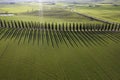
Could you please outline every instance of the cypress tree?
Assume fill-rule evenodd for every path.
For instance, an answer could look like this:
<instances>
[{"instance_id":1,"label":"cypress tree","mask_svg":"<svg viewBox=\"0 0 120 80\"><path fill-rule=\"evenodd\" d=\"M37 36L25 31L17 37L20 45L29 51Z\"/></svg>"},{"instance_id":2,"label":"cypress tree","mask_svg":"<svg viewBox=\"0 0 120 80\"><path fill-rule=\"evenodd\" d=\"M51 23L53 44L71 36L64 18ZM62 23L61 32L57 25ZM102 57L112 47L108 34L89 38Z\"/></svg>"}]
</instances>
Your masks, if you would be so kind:
<instances>
[{"instance_id":1,"label":"cypress tree","mask_svg":"<svg viewBox=\"0 0 120 80\"><path fill-rule=\"evenodd\" d=\"M59 31L61 31L61 25L59 23Z\"/></svg>"},{"instance_id":2,"label":"cypress tree","mask_svg":"<svg viewBox=\"0 0 120 80\"><path fill-rule=\"evenodd\" d=\"M22 28L24 29L25 28L24 23L25 22L21 21Z\"/></svg>"},{"instance_id":3,"label":"cypress tree","mask_svg":"<svg viewBox=\"0 0 120 80\"><path fill-rule=\"evenodd\" d=\"M46 31L47 29L47 25L46 21L44 25L45 29Z\"/></svg>"},{"instance_id":4,"label":"cypress tree","mask_svg":"<svg viewBox=\"0 0 120 80\"><path fill-rule=\"evenodd\" d=\"M79 30L82 31L82 24L80 22Z\"/></svg>"},{"instance_id":5,"label":"cypress tree","mask_svg":"<svg viewBox=\"0 0 120 80\"><path fill-rule=\"evenodd\" d=\"M108 27L106 23L104 26L104 28L105 26L104 31L108 31Z\"/></svg>"},{"instance_id":6,"label":"cypress tree","mask_svg":"<svg viewBox=\"0 0 120 80\"><path fill-rule=\"evenodd\" d=\"M22 28L20 21L18 21L18 27L21 28Z\"/></svg>"},{"instance_id":7,"label":"cypress tree","mask_svg":"<svg viewBox=\"0 0 120 80\"><path fill-rule=\"evenodd\" d=\"M111 25L112 24L108 24L108 31L110 31Z\"/></svg>"},{"instance_id":8,"label":"cypress tree","mask_svg":"<svg viewBox=\"0 0 120 80\"><path fill-rule=\"evenodd\" d=\"M69 27L67 22L66 25L66 31L68 31L68 27Z\"/></svg>"},{"instance_id":9,"label":"cypress tree","mask_svg":"<svg viewBox=\"0 0 120 80\"><path fill-rule=\"evenodd\" d=\"M55 25L55 30L57 31L58 30L57 23ZM52 22L52 24L53 24L53 23Z\"/></svg>"},{"instance_id":10,"label":"cypress tree","mask_svg":"<svg viewBox=\"0 0 120 80\"><path fill-rule=\"evenodd\" d=\"M50 30L51 29L49 24L48 26L48 30Z\"/></svg>"},{"instance_id":11,"label":"cypress tree","mask_svg":"<svg viewBox=\"0 0 120 80\"><path fill-rule=\"evenodd\" d=\"M114 29L114 31L117 31L117 26L118 28L117 24L115 24Z\"/></svg>"},{"instance_id":12,"label":"cypress tree","mask_svg":"<svg viewBox=\"0 0 120 80\"><path fill-rule=\"evenodd\" d=\"M82 26L84 32L85 30L85 24L83 22Z\"/></svg>"},{"instance_id":13,"label":"cypress tree","mask_svg":"<svg viewBox=\"0 0 120 80\"><path fill-rule=\"evenodd\" d=\"M69 26L69 30L72 31L72 27L70 23Z\"/></svg>"},{"instance_id":14,"label":"cypress tree","mask_svg":"<svg viewBox=\"0 0 120 80\"><path fill-rule=\"evenodd\" d=\"M76 31L80 31L78 29L78 23L76 23Z\"/></svg>"},{"instance_id":15,"label":"cypress tree","mask_svg":"<svg viewBox=\"0 0 120 80\"><path fill-rule=\"evenodd\" d=\"M114 27L114 22L111 26L111 31L113 31Z\"/></svg>"},{"instance_id":16,"label":"cypress tree","mask_svg":"<svg viewBox=\"0 0 120 80\"><path fill-rule=\"evenodd\" d=\"M9 28L11 28L11 25L9 21L7 21L8 27Z\"/></svg>"},{"instance_id":17,"label":"cypress tree","mask_svg":"<svg viewBox=\"0 0 120 80\"><path fill-rule=\"evenodd\" d=\"M104 24L101 24L101 31L105 30L104 29Z\"/></svg>"},{"instance_id":18,"label":"cypress tree","mask_svg":"<svg viewBox=\"0 0 120 80\"><path fill-rule=\"evenodd\" d=\"M4 27L2 25L2 20L0 18L0 27Z\"/></svg>"},{"instance_id":19,"label":"cypress tree","mask_svg":"<svg viewBox=\"0 0 120 80\"><path fill-rule=\"evenodd\" d=\"M86 27L86 31L89 31L89 26L87 22Z\"/></svg>"},{"instance_id":20,"label":"cypress tree","mask_svg":"<svg viewBox=\"0 0 120 80\"><path fill-rule=\"evenodd\" d=\"M7 25L5 20L3 21L4 23L4 27L7 28Z\"/></svg>"},{"instance_id":21,"label":"cypress tree","mask_svg":"<svg viewBox=\"0 0 120 80\"><path fill-rule=\"evenodd\" d=\"M75 31L75 24L73 22L73 31Z\"/></svg>"},{"instance_id":22,"label":"cypress tree","mask_svg":"<svg viewBox=\"0 0 120 80\"><path fill-rule=\"evenodd\" d=\"M51 27L52 25L52 32L54 29L54 25L52 23ZM50 26L50 23L49 24Z\"/></svg>"},{"instance_id":23,"label":"cypress tree","mask_svg":"<svg viewBox=\"0 0 120 80\"><path fill-rule=\"evenodd\" d=\"M66 31L64 29L64 22L62 25L62 31Z\"/></svg>"},{"instance_id":24,"label":"cypress tree","mask_svg":"<svg viewBox=\"0 0 120 80\"><path fill-rule=\"evenodd\" d=\"M25 22L25 28L28 29L28 24L29 23Z\"/></svg>"},{"instance_id":25,"label":"cypress tree","mask_svg":"<svg viewBox=\"0 0 120 80\"><path fill-rule=\"evenodd\" d=\"M27 28L32 28L32 26L30 22L28 22L29 27Z\"/></svg>"},{"instance_id":26,"label":"cypress tree","mask_svg":"<svg viewBox=\"0 0 120 80\"><path fill-rule=\"evenodd\" d=\"M118 31L120 31L120 24L118 24Z\"/></svg>"}]
</instances>

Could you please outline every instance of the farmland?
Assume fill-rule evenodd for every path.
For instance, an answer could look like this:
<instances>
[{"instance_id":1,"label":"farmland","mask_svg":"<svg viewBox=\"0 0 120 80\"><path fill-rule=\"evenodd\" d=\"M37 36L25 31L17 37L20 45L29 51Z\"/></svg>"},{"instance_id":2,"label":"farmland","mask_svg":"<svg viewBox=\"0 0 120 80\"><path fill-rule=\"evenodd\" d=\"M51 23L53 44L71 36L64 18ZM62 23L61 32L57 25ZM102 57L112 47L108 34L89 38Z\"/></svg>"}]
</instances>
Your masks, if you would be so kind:
<instances>
[{"instance_id":1,"label":"farmland","mask_svg":"<svg viewBox=\"0 0 120 80\"><path fill-rule=\"evenodd\" d=\"M84 6L82 7L78 7L76 8L76 12L78 12L88 15L93 16L97 18L98 18L112 22L114 22L119 23L120 21L120 14L119 16L120 13L119 8L120 10L120 6L116 6L118 7L111 5L104 5L98 4L98 7L88 7ZM99 12L100 11L102 12Z\"/></svg>"},{"instance_id":2,"label":"farmland","mask_svg":"<svg viewBox=\"0 0 120 80\"><path fill-rule=\"evenodd\" d=\"M13 16L0 16L0 80L120 80L120 68L119 70L120 64L119 60L120 58L120 37L119 10L119 6L117 7L110 5L102 5L99 7L88 7L88 4L83 6L78 6L78 4L62 3L50 4L42 3L44 4L38 3L31 2L33 3L20 3L5 5L0 5L0 12L5 14L12 13L15 15ZM90 16L103 20L103 21L97 20ZM104 20L111 22L109 23L104 22ZM74 11L70 6L74 6ZM80 14L88 15L89 16L84 16Z\"/></svg>"},{"instance_id":3,"label":"farmland","mask_svg":"<svg viewBox=\"0 0 120 80\"><path fill-rule=\"evenodd\" d=\"M96 22L94 23L98 22L92 19L88 18L87 18L72 12L68 10L64 10L63 7L59 7L58 5L49 5L45 4L43 5L35 3L31 4L33 3L27 4L27 6L23 6L22 2L21 5L19 4L20 5L13 4L15 5L8 5L8 7L7 8L3 6L4 7L0 9L3 11L6 11L6 9L8 13L12 13L16 14L15 16L5 17L1 17L2 19L15 20L30 21L35 21L40 22L38 21L47 22L62 22L60 23L67 22L86 22L90 23L88 22L92 23L91 22L93 23ZM19 9L19 8L21 6L24 8L26 9ZM24 5L26 5L25 2ZM35 9L33 8L34 6L35 8ZM17 7L14 7L15 6Z\"/></svg>"}]
</instances>

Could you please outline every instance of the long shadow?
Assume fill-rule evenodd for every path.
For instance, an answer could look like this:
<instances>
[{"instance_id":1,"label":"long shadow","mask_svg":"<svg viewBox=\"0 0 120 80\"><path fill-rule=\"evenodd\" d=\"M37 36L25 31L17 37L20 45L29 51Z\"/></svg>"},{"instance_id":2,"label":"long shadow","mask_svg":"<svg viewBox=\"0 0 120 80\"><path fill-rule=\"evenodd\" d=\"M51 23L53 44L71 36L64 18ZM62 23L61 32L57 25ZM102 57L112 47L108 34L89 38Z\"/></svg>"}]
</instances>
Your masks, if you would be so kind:
<instances>
[{"instance_id":1,"label":"long shadow","mask_svg":"<svg viewBox=\"0 0 120 80\"><path fill-rule=\"evenodd\" d=\"M79 37L76 33L76 31L71 31L70 29L70 31L72 34L82 47L83 47L82 43L80 41Z\"/></svg>"},{"instance_id":2,"label":"long shadow","mask_svg":"<svg viewBox=\"0 0 120 80\"><path fill-rule=\"evenodd\" d=\"M48 23L42 23L32 22L14 21L10 21L8 22L4 20L0 20L0 40L5 39L5 40L10 39L14 39L16 42L17 40L19 45L22 41L24 44L27 40L28 44L29 44L31 41L34 45L37 40L38 45L39 45L41 41L42 46L46 41L48 47L51 43L53 48L57 46L58 48L60 44L65 43L65 44L68 48L69 46L74 47L79 47L80 44L82 47L87 46L85 47L100 46L104 46L109 43L107 40L108 39L116 43L118 43L120 41L120 37L119 33L120 29L120 24L114 24L116 23L110 24L85 24L79 23L81 24L75 23L64 23L60 24Z\"/></svg>"},{"instance_id":3,"label":"long shadow","mask_svg":"<svg viewBox=\"0 0 120 80\"><path fill-rule=\"evenodd\" d=\"M51 43L53 48L54 48L54 44L52 32L53 30L51 28L50 24L48 24L48 27L50 27L49 31Z\"/></svg>"},{"instance_id":4,"label":"long shadow","mask_svg":"<svg viewBox=\"0 0 120 80\"><path fill-rule=\"evenodd\" d=\"M10 31L6 36L5 40L6 40L11 37L15 30L16 29L11 29Z\"/></svg>"},{"instance_id":5,"label":"long shadow","mask_svg":"<svg viewBox=\"0 0 120 80\"><path fill-rule=\"evenodd\" d=\"M58 31L58 28L56 27L58 27L56 23L55 25L55 29L56 37L58 38L57 41L58 39L58 44L60 44L61 43L62 45L62 41L63 41L59 31L62 29L60 27Z\"/></svg>"},{"instance_id":6,"label":"long shadow","mask_svg":"<svg viewBox=\"0 0 120 80\"><path fill-rule=\"evenodd\" d=\"M39 46L41 39L41 31L39 27L38 32L38 40L37 41Z\"/></svg>"},{"instance_id":7,"label":"long shadow","mask_svg":"<svg viewBox=\"0 0 120 80\"><path fill-rule=\"evenodd\" d=\"M8 29L4 32L3 33L3 34L0 39L1 40L7 36L13 29Z\"/></svg>"},{"instance_id":8,"label":"long shadow","mask_svg":"<svg viewBox=\"0 0 120 80\"><path fill-rule=\"evenodd\" d=\"M61 23L60 25L59 23L59 32L61 37L63 41L67 46L68 48L69 46L66 39L65 40L64 31L60 28L63 28L62 26L63 26L65 25L63 23L62 25L61 27Z\"/></svg>"},{"instance_id":9,"label":"long shadow","mask_svg":"<svg viewBox=\"0 0 120 80\"><path fill-rule=\"evenodd\" d=\"M88 35L91 39L92 37L92 42L94 42L96 46L98 45L102 45L106 42L102 42L104 41L102 37L98 37L99 35L94 31L87 31L85 32L87 36ZM94 33L93 34L93 32L94 32Z\"/></svg>"},{"instance_id":10,"label":"long shadow","mask_svg":"<svg viewBox=\"0 0 120 80\"><path fill-rule=\"evenodd\" d=\"M92 32L92 36L93 34L96 38L95 39L99 41L101 41L99 42L105 45L104 43L108 43L107 42L104 38L100 36L101 34L101 32L99 31L90 31L91 34Z\"/></svg>"},{"instance_id":11,"label":"long shadow","mask_svg":"<svg viewBox=\"0 0 120 80\"><path fill-rule=\"evenodd\" d=\"M17 41L22 30L23 29L18 29L17 33L15 35L14 41Z\"/></svg>"},{"instance_id":12,"label":"long shadow","mask_svg":"<svg viewBox=\"0 0 120 80\"><path fill-rule=\"evenodd\" d=\"M25 30L26 29L22 30L20 35L19 38L18 43L19 45L22 39L25 34Z\"/></svg>"},{"instance_id":13,"label":"long shadow","mask_svg":"<svg viewBox=\"0 0 120 80\"><path fill-rule=\"evenodd\" d=\"M75 36L69 31L67 31L71 41L75 44L76 47L78 47L78 44L76 43Z\"/></svg>"},{"instance_id":14,"label":"long shadow","mask_svg":"<svg viewBox=\"0 0 120 80\"><path fill-rule=\"evenodd\" d=\"M45 26L45 31L47 44L49 47L49 34L48 31L49 33L47 26Z\"/></svg>"},{"instance_id":15,"label":"long shadow","mask_svg":"<svg viewBox=\"0 0 120 80\"><path fill-rule=\"evenodd\" d=\"M52 28L53 36L55 42L57 46L58 48L59 46L59 44L57 35L56 30L58 29L55 29L55 27L53 23L52 24L51 26L54 28Z\"/></svg>"},{"instance_id":16,"label":"long shadow","mask_svg":"<svg viewBox=\"0 0 120 80\"><path fill-rule=\"evenodd\" d=\"M116 38L109 34L111 33L109 32L103 31L105 32L100 32L105 35L102 35L116 43L120 41L116 39L114 39Z\"/></svg>"},{"instance_id":17,"label":"long shadow","mask_svg":"<svg viewBox=\"0 0 120 80\"><path fill-rule=\"evenodd\" d=\"M44 31L45 33L44 28L44 26L41 22L41 30L42 34L41 32L42 35L41 40L43 46L44 43Z\"/></svg>"},{"instance_id":18,"label":"long shadow","mask_svg":"<svg viewBox=\"0 0 120 80\"><path fill-rule=\"evenodd\" d=\"M33 35L33 29L30 29L28 37L28 42L29 44L32 39Z\"/></svg>"}]
</instances>

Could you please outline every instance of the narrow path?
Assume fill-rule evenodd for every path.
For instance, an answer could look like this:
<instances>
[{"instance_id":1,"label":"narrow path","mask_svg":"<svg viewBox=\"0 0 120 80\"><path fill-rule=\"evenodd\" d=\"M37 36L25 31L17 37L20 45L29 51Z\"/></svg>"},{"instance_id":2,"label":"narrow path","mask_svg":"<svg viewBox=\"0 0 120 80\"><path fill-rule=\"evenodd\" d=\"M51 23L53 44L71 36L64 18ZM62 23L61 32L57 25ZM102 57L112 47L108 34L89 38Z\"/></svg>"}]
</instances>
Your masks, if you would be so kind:
<instances>
[{"instance_id":1,"label":"narrow path","mask_svg":"<svg viewBox=\"0 0 120 80\"><path fill-rule=\"evenodd\" d=\"M88 18L101 22L111 24L115 23L116 22L111 22L106 20L100 19L89 15L83 14L79 12L75 12L75 11L73 12L79 15L81 15Z\"/></svg>"}]
</instances>

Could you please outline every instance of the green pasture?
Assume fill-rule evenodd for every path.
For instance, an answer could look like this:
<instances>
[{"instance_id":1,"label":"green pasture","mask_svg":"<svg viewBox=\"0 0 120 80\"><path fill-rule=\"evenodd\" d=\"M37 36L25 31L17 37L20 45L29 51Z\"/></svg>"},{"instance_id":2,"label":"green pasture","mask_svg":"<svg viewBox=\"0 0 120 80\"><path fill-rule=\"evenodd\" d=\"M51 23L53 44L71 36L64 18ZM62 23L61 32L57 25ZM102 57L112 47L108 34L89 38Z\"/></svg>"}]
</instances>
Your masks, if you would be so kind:
<instances>
[{"instance_id":1,"label":"green pasture","mask_svg":"<svg viewBox=\"0 0 120 80\"><path fill-rule=\"evenodd\" d=\"M15 13L20 14L18 13L28 12L40 9L41 8L41 4L33 3L15 3L17 4L12 4L0 5L0 10L8 13Z\"/></svg>"},{"instance_id":2,"label":"green pasture","mask_svg":"<svg viewBox=\"0 0 120 80\"><path fill-rule=\"evenodd\" d=\"M101 5L98 7L86 7L88 6L77 7L75 8L75 12L77 12L88 15L94 17L105 20L112 22L116 22L119 23L120 21L120 9L119 11L120 7L120 6L106 5Z\"/></svg>"},{"instance_id":3,"label":"green pasture","mask_svg":"<svg viewBox=\"0 0 120 80\"><path fill-rule=\"evenodd\" d=\"M0 18L6 20L16 20L29 21L44 22L56 22L60 23L69 22L77 22L92 23L99 23L99 22L88 18L83 16L81 16L73 12L66 10L65 10L62 8L56 5L38 4L37 3L31 4L33 3L26 4L28 3L24 4L22 3L18 5L17 4L4 6L0 8L0 11L5 11L9 13L15 13L15 15L13 16L1 16Z\"/></svg>"},{"instance_id":4,"label":"green pasture","mask_svg":"<svg viewBox=\"0 0 120 80\"><path fill-rule=\"evenodd\" d=\"M80 13L90 16L100 19L105 20L111 22L115 22L119 23L120 19L120 15L119 15L120 13L119 8L120 10L120 6L114 6L110 4L84 4L86 5L78 4L74 4L62 3L58 3L54 5L50 5L39 3L20 3L18 4L19 3L10 5L2 6L1 4L0 11L1 12L15 13L19 15L22 13L28 13L27 15L35 16L35 15L39 16L40 15L46 19L45 21L46 21L48 17L48 23L51 16L55 19L55 22L57 18L58 22L60 17L57 17L56 16L57 13L57 16L62 16L62 18L66 18L62 20L65 20L63 21L74 22L82 22L80 21L85 22L83 21L90 22L88 21L93 22L87 19L89 18L85 18L77 15L75 16L75 12ZM69 20L72 19L65 16L63 17L63 14L70 15L71 17L76 17L73 21ZM75 6L73 8L73 11L70 10L71 6ZM89 7L89 5L93 5L93 7ZM56 12L59 10L60 11L61 8L61 12ZM94 5L98 5L96 6L94 8ZM60 21L62 21L61 18ZM40 14L42 13L43 15ZM79 18L81 19L78 19Z\"/></svg>"},{"instance_id":5,"label":"green pasture","mask_svg":"<svg viewBox=\"0 0 120 80\"><path fill-rule=\"evenodd\" d=\"M115 22L119 23L120 21L120 6L114 6L114 4L102 4L98 3L84 4L80 3L82 4L76 4L70 3L72 4L64 3L58 3L57 5L62 7L70 11L71 11L72 8L73 12L81 13L86 15L94 17L100 19L105 20L111 22Z\"/></svg>"},{"instance_id":6,"label":"green pasture","mask_svg":"<svg viewBox=\"0 0 120 80\"><path fill-rule=\"evenodd\" d=\"M45 44L44 45L42 44L39 45L30 43L22 43L18 45L17 41L11 40L9 39L5 41L3 40L0 41L0 79L3 80L119 80L120 78L119 74L120 72L120 68L119 70L120 65L119 60L120 56L119 52L120 52L119 48L120 48L119 43L112 42L112 41L108 39L108 42L106 46L104 45L105 46L96 45L98 46L81 47L81 46L73 48L74 47L69 47L69 48L64 44L62 44L58 47L60 48L54 47L54 48Z\"/></svg>"}]
</instances>

